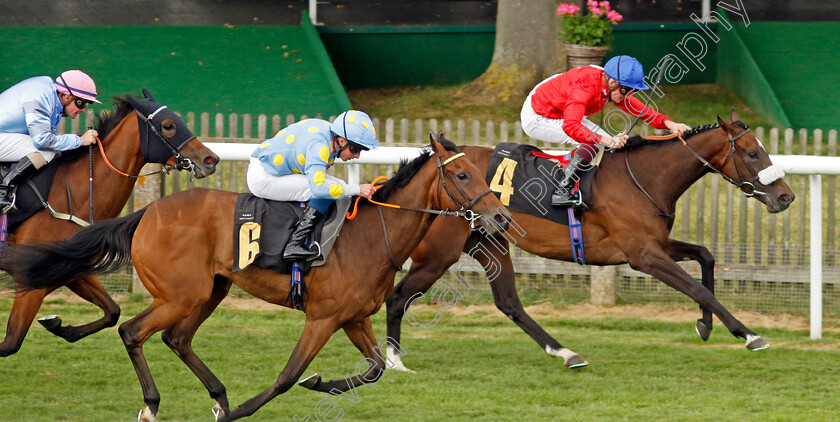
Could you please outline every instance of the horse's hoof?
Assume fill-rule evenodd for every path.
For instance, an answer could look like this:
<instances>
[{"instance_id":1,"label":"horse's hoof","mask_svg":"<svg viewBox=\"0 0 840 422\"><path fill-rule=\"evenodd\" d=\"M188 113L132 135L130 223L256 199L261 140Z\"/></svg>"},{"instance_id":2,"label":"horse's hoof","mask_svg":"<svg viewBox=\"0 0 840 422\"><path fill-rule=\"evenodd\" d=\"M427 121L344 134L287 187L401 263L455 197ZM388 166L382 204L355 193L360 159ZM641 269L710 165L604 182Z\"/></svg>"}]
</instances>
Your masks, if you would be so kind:
<instances>
[{"instance_id":1,"label":"horse's hoof","mask_svg":"<svg viewBox=\"0 0 840 422\"><path fill-rule=\"evenodd\" d=\"M299 385L303 387L311 390L315 388L321 382L321 378L317 373L305 379L298 382Z\"/></svg>"},{"instance_id":2,"label":"horse's hoof","mask_svg":"<svg viewBox=\"0 0 840 422\"><path fill-rule=\"evenodd\" d=\"M698 319L696 324L695 329L697 333L703 341L707 341L709 339L712 328L711 326L707 326L701 319Z\"/></svg>"},{"instance_id":3,"label":"horse's hoof","mask_svg":"<svg viewBox=\"0 0 840 422\"><path fill-rule=\"evenodd\" d=\"M583 359L580 355L575 354L575 355L571 357L565 361L565 367L572 369L584 367L588 365L588 362Z\"/></svg>"},{"instance_id":4,"label":"horse's hoof","mask_svg":"<svg viewBox=\"0 0 840 422\"><path fill-rule=\"evenodd\" d=\"M152 413L148 407L146 407L139 412L138 417L138 422L157 422L157 420L156 415L152 414Z\"/></svg>"},{"instance_id":5,"label":"horse's hoof","mask_svg":"<svg viewBox=\"0 0 840 422\"><path fill-rule=\"evenodd\" d=\"M222 418L224 417L226 412L218 402L216 402L214 406L211 410L214 416L214 420L218 422Z\"/></svg>"},{"instance_id":6,"label":"horse's hoof","mask_svg":"<svg viewBox=\"0 0 840 422\"><path fill-rule=\"evenodd\" d=\"M746 347L751 351L756 351L766 349L770 347L769 343L765 341L762 337L752 334L747 334Z\"/></svg>"},{"instance_id":7,"label":"horse's hoof","mask_svg":"<svg viewBox=\"0 0 840 422\"><path fill-rule=\"evenodd\" d=\"M46 329L51 332L57 328L61 326L61 318L56 315L49 315L38 319L38 322Z\"/></svg>"}]
</instances>

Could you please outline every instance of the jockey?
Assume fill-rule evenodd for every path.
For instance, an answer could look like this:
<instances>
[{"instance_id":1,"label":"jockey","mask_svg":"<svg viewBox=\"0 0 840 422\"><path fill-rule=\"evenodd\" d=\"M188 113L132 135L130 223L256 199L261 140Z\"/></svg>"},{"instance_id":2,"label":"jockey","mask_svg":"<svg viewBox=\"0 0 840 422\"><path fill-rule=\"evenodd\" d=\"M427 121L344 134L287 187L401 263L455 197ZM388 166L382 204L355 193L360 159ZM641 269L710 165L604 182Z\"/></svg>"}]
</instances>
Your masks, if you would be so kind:
<instances>
[{"instance_id":1,"label":"jockey","mask_svg":"<svg viewBox=\"0 0 840 422\"><path fill-rule=\"evenodd\" d=\"M572 69L565 73L552 76L542 81L530 92L521 110L522 129L531 137L543 141L572 144L576 146L573 157L564 172L563 177L552 196L552 205L557 207L582 206L582 197L572 198L571 191L580 171L588 166L597 154L598 144L614 148L622 148L629 138L626 132L613 137L585 117L601 110L607 101L611 101L624 111L636 117L642 109L641 119L658 129L668 129L672 131L687 131L691 127L678 123L646 106L632 95L636 90L649 90L643 79L644 74L642 65L636 58L624 55L611 58L603 68L593 65Z\"/></svg>"},{"instance_id":2,"label":"jockey","mask_svg":"<svg viewBox=\"0 0 840 422\"><path fill-rule=\"evenodd\" d=\"M333 123L319 119L306 119L282 129L272 138L262 143L251 155L247 173L248 187L254 195L266 199L282 201L310 201L296 225L284 250L283 258L287 260L314 260L320 255L318 244L306 245L306 240L312 229L335 200L356 195L370 198L376 190L371 184L350 184L325 173L337 157L345 161L359 158L361 151L377 149L379 145L371 119L365 112L350 110L340 114Z\"/></svg>"},{"instance_id":3,"label":"jockey","mask_svg":"<svg viewBox=\"0 0 840 422\"><path fill-rule=\"evenodd\" d=\"M0 208L5 212L13 207L14 202L10 193L13 188L28 178L56 156L58 152L70 150L95 143L98 134L96 130L88 130L81 135L71 134L56 134L56 128L62 116L69 116L74 119L91 103L101 103L95 99L97 95L95 83L88 75L78 70L67 70L60 75L53 81L49 76L40 76L27 79L9 88L0 94L0 162L17 162L12 169L0 182Z\"/></svg>"}]
</instances>

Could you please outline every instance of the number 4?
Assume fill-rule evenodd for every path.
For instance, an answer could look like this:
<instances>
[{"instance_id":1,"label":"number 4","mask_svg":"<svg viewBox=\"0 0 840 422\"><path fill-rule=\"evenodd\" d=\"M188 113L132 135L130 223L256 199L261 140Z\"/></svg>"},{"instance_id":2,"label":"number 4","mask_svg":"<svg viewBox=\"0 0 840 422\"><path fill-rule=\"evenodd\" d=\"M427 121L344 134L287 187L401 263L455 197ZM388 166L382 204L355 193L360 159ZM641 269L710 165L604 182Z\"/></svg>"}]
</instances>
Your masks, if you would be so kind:
<instances>
[{"instance_id":1,"label":"number 4","mask_svg":"<svg viewBox=\"0 0 840 422\"><path fill-rule=\"evenodd\" d=\"M515 168L518 163L510 158L503 158L491 180L490 187L491 190L500 194L500 201L506 206L510 206L510 198L514 193L514 189L512 185L512 180Z\"/></svg>"}]
</instances>

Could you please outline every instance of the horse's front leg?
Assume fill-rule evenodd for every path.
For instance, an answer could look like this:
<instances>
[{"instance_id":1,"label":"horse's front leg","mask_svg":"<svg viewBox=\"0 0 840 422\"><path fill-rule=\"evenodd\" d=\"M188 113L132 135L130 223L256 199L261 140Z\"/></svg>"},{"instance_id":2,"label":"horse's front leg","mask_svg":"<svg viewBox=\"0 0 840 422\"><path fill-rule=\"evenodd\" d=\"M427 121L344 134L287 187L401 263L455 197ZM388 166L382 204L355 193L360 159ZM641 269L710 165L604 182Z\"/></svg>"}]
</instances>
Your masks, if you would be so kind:
<instances>
[{"instance_id":1,"label":"horse's front leg","mask_svg":"<svg viewBox=\"0 0 840 422\"><path fill-rule=\"evenodd\" d=\"M343 328L348 337L364 356L368 366L363 372L360 364L355 367L356 374L351 376L349 373L343 380L322 381L317 375L308 378L299 384L309 389L336 395L352 391L350 400L356 402L358 398L356 387L367 384L374 384L379 381L384 372L385 362L380 353L373 331L369 316L362 321L348 323Z\"/></svg>"},{"instance_id":2,"label":"horse's front leg","mask_svg":"<svg viewBox=\"0 0 840 422\"><path fill-rule=\"evenodd\" d=\"M15 294L11 311L8 321L4 340L0 345L0 357L5 357L16 353L20 348L31 324L42 304L45 296L52 290L39 289L23 292L19 292Z\"/></svg>"},{"instance_id":3,"label":"horse's front leg","mask_svg":"<svg viewBox=\"0 0 840 422\"><path fill-rule=\"evenodd\" d=\"M501 236L496 236L492 240L479 235L474 235L469 238L464 251L478 261L484 269L493 294L496 307L533 339L549 355L562 357L567 368L578 368L586 366L588 362L575 352L563 346L551 336L535 321L527 314L522 305L515 284L515 274L512 261L509 253L504 253L509 250L508 241Z\"/></svg>"},{"instance_id":4,"label":"horse's front leg","mask_svg":"<svg viewBox=\"0 0 840 422\"><path fill-rule=\"evenodd\" d=\"M695 280L661 249L650 243L630 259L630 264L632 268L649 274L688 296L705 309L708 309L717 316L736 337L745 338L747 349L755 351L769 347L768 343L745 326L738 320L721 304L717 300L709 290Z\"/></svg>"},{"instance_id":5,"label":"horse's front leg","mask_svg":"<svg viewBox=\"0 0 840 422\"><path fill-rule=\"evenodd\" d=\"M459 261L465 243L470 235L469 226L462 221L458 221L453 217L437 217L422 241L411 255L412 263L408 272L394 289L390 296L386 299L387 317L387 336L398 345L401 340L401 324L403 317L419 294L425 293L442 277L449 267ZM386 354L389 361L389 369L414 372L403 364L401 356L390 342L386 347Z\"/></svg>"},{"instance_id":6,"label":"horse's front leg","mask_svg":"<svg viewBox=\"0 0 840 422\"><path fill-rule=\"evenodd\" d=\"M226 393L226 388L197 355L191 346L191 342L198 328L214 311L222 300L227 296L231 283L227 280L215 282L212 295L208 301L198 308L189 316L163 332L162 339L167 346L177 355L202 383L208 391L211 397L216 403L212 410L217 419L222 415L230 414L229 403Z\"/></svg>"},{"instance_id":7,"label":"horse's front leg","mask_svg":"<svg viewBox=\"0 0 840 422\"><path fill-rule=\"evenodd\" d=\"M695 260L700 264L701 270L701 278L703 286L713 294L715 281L714 276L715 258L707 248L703 246L670 239L665 246L665 250L674 261L681 261L687 259ZM697 333L704 341L708 340L713 327L712 312L708 309L701 306L702 312L702 318L698 320L695 327Z\"/></svg>"},{"instance_id":8,"label":"horse's front leg","mask_svg":"<svg viewBox=\"0 0 840 422\"><path fill-rule=\"evenodd\" d=\"M303 332L296 345L285 367L273 385L254 397L246 401L228 414L219 416L216 422L227 422L251 415L273 398L289 390L297 381L317 354L327 342L332 334L339 328L338 324L331 319L326 318L322 319L307 319ZM313 312L313 305L307 302L307 312Z\"/></svg>"},{"instance_id":9,"label":"horse's front leg","mask_svg":"<svg viewBox=\"0 0 840 422\"><path fill-rule=\"evenodd\" d=\"M80 326L62 325L62 319L56 315L51 315L41 318L37 321L50 332L70 342L74 342L103 329L114 326L118 322L121 310L117 304L106 291L96 276L89 276L76 279L66 286L80 297L102 309L104 314L102 318Z\"/></svg>"}]
</instances>

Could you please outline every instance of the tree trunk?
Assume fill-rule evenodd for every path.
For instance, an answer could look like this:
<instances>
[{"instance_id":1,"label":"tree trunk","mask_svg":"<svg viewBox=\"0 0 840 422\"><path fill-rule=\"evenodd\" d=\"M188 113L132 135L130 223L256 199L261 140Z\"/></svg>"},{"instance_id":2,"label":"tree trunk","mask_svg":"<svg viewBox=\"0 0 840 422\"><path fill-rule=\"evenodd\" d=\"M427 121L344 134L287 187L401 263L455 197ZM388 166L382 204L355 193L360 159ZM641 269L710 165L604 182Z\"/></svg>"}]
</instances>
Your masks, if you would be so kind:
<instances>
[{"instance_id":1,"label":"tree trunk","mask_svg":"<svg viewBox=\"0 0 840 422\"><path fill-rule=\"evenodd\" d=\"M498 0L496 35L493 58L487 70L478 78L460 90L458 94L460 100L472 104L490 104L507 103L513 105L521 103L533 87L542 79L565 69L565 57L562 53L562 45L557 36L557 23L556 8L559 3L555 0Z\"/></svg>"}]
</instances>

